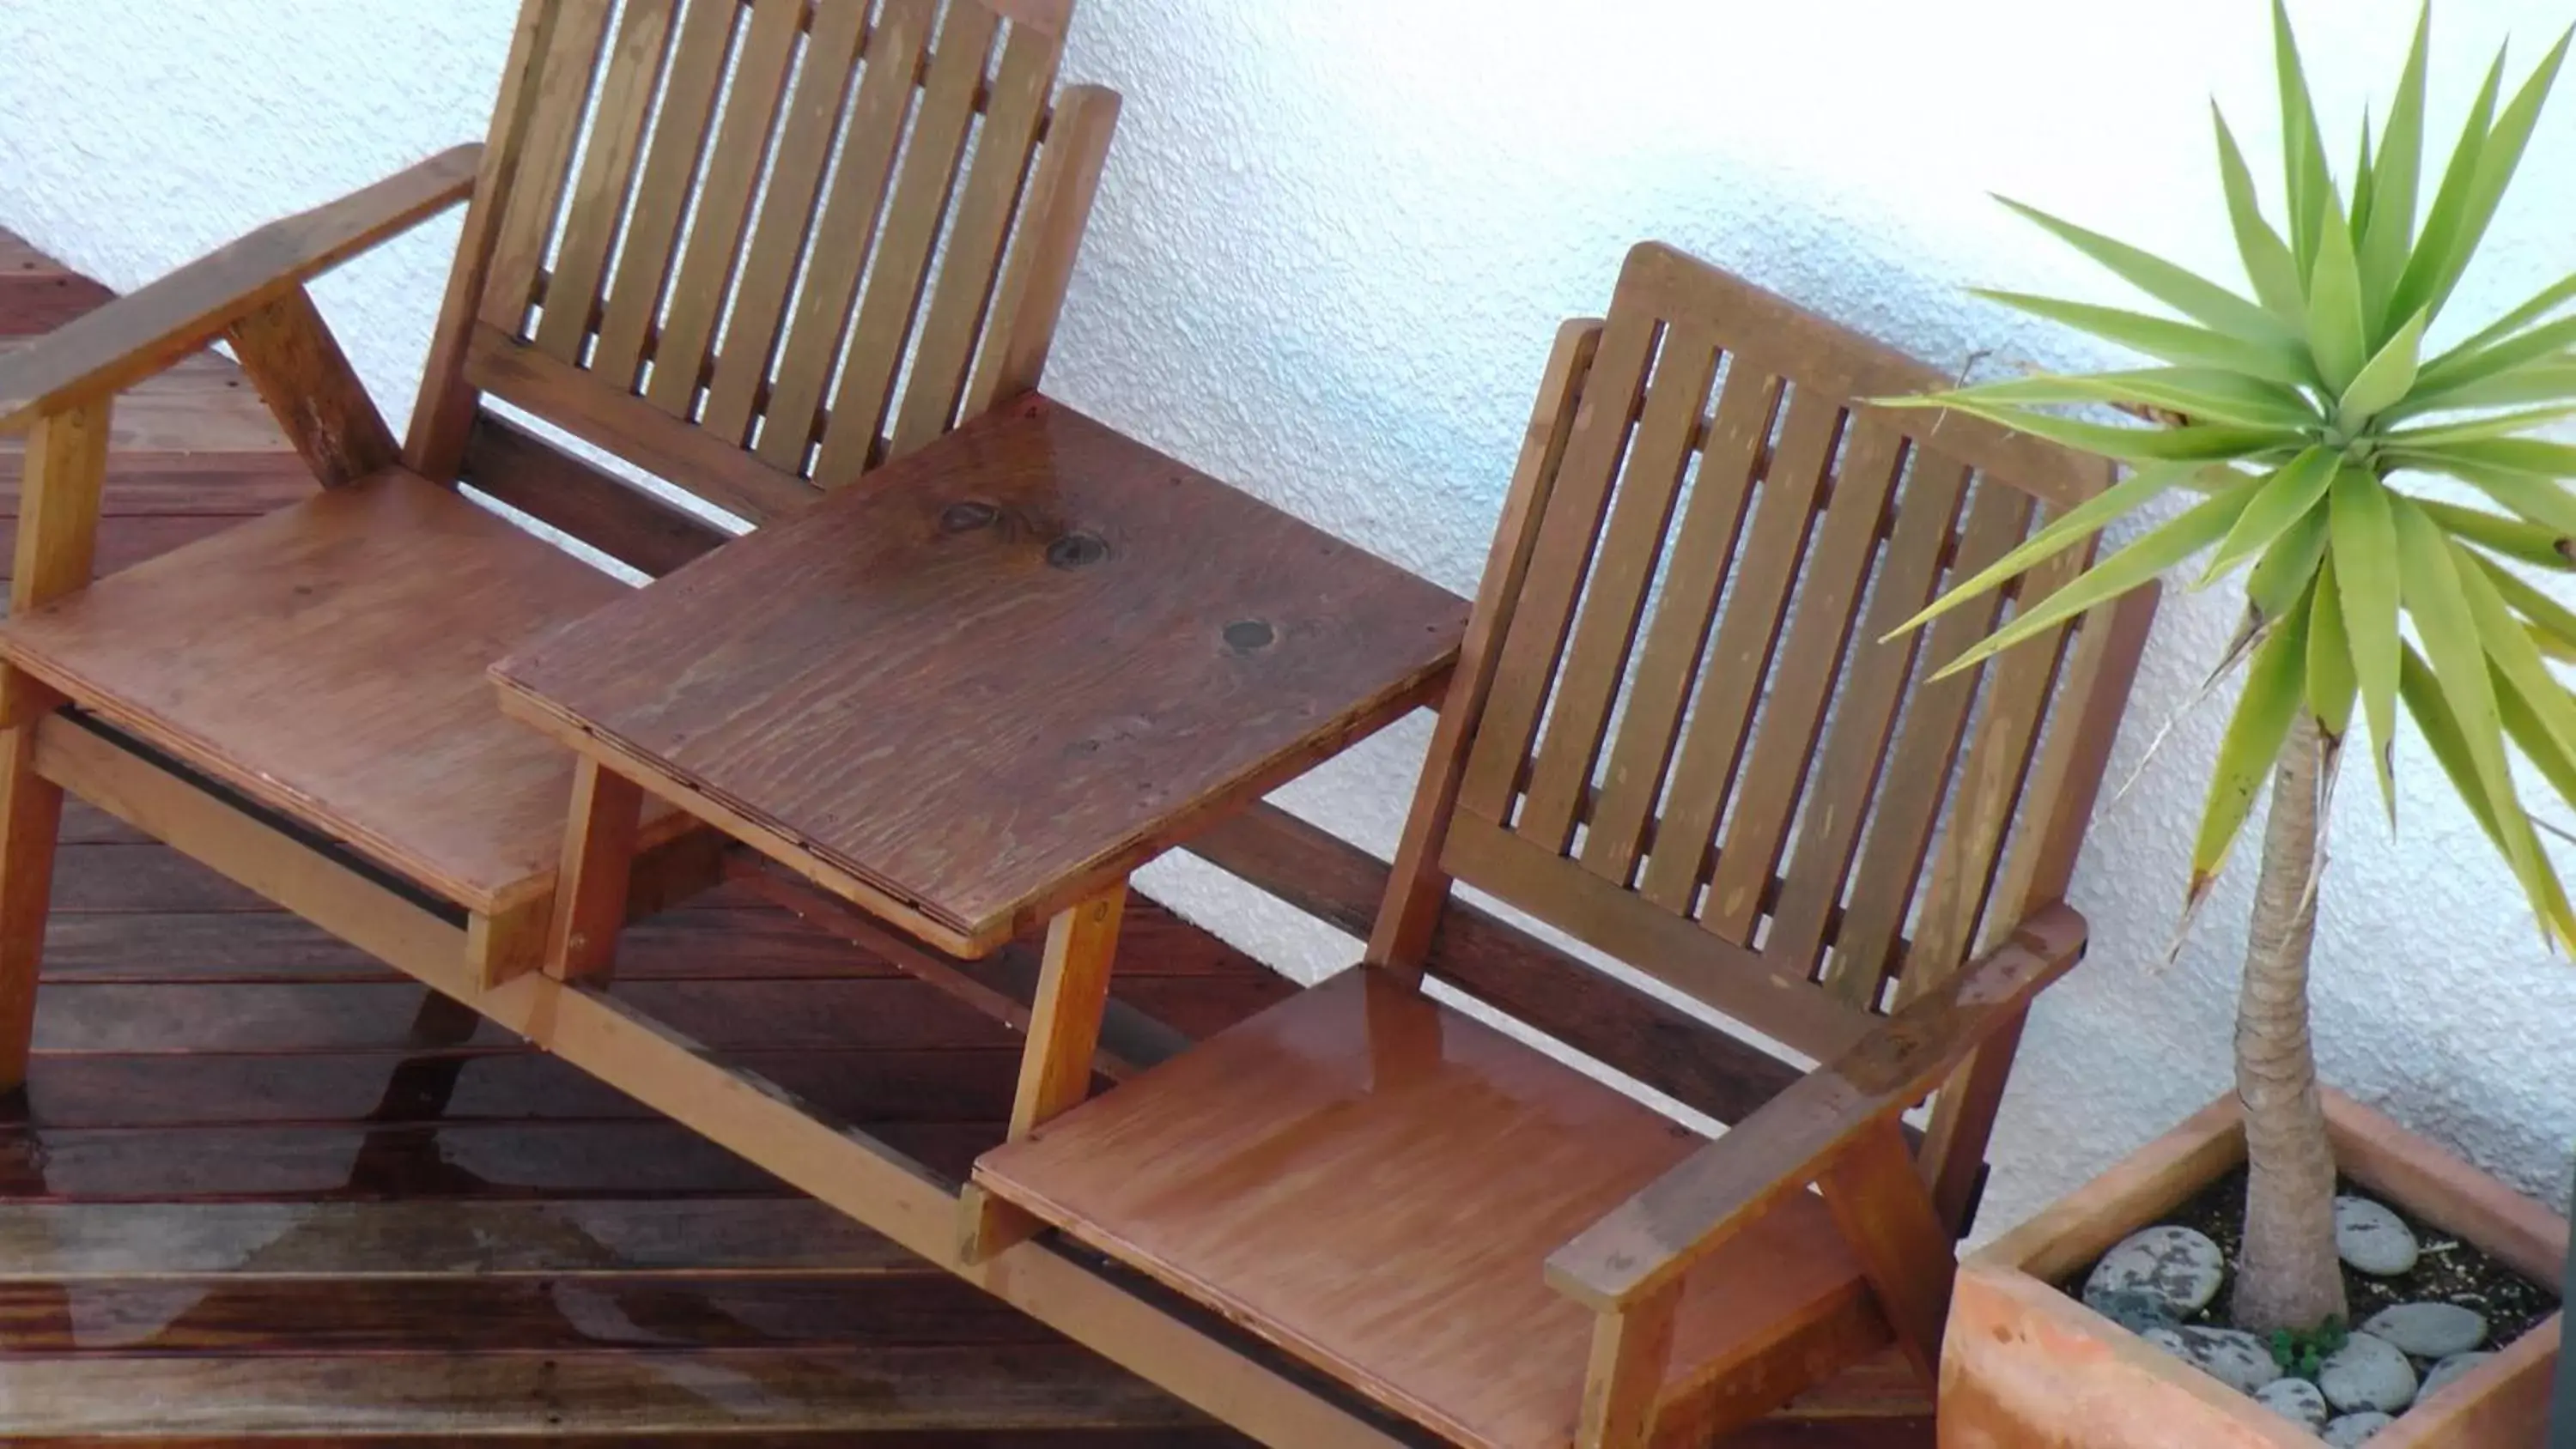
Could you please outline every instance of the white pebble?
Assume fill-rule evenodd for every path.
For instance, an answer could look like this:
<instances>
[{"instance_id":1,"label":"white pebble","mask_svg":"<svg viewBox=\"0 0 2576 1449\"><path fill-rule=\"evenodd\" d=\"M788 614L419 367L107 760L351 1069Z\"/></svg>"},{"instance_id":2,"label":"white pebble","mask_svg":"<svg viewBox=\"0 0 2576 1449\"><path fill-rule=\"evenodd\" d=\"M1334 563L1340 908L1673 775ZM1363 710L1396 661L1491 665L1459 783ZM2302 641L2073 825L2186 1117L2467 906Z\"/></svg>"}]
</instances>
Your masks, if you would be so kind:
<instances>
[{"instance_id":1,"label":"white pebble","mask_svg":"<svg viewBox=\"0 0 2576 1449\"><path fill-rule=\"evenodd\" d=\"M2392 1344L2363 1332L2355 1332L2344 1347L2325 1359L2318 1374L2318 1385L2333 1406L2351 1413L2370 1409L2393 1414L2405 1408L2417 1395L2416 1373L2405 1355Z\"/></svg>"},{"instance_id":2,"label":"white pebble","mask_svg":"<svg viewBox=\"0 0 2576 1449\"><path fill-rule=\"evenodd\" d=\"M2341 1417L2330 1422L2323 1431L2323 1441L2333 1449L2354 1449L2395 1422L2391 1415L2375 1412L2362 1412Z\"/></svg>"},{"instance_id":3,"label":"white pebble","mask_svg":"<svg viewBox=\"0 0 2576 1449\"><path fill-rule=\"evenodd\" d=\"M2322 1393L2315 1384L2305 1379L2286 1376L2263 1386L2252 1395L2256 1400L2284 1417L2312 1431L2321 1431L2329 1420L2332 1411Z\"/></svg>"},{"instance_id":4,"label":"white pebble","mask_svg":"<svg viewBox=\"0 0 2576 1449\"><path fill-rule=\"evenodd\" d=\"M2496 1356L2493 1352L2466 1352L2444 1358L2427 1371L2418 1390L2418 1401L2428 1398L2460 1377L2472 1371Z\"/></svg>"},{"instance_id":5,"label":"white pebble","mask_svg":"<svg viewBox=\"0 0 2576 1449\"><path fill-rule=\"evenodd\" d=\"M2414 1268L2421 1251L2413 1233L2393 1211L2367 1199L2346 1196L2335 1198L2334 1211L2337 1250L2343 1262L2360 1272L2383 1277L2402 1274Z\"/></svg>"},{"instance_id":6,"label":"white pebble","mask_svg":"<svg viewBox=\"0 0 2576 1449\"><path fill-rule=\"evenodd\" d=\"M2419 1302L2392 1306L2374 1315L2361 1326L2363 1331L2389 1342L2410 1356L2421 1359L2443 1359L2478 1348L2485 1340L2489 1327L2484 1317L2472 1310L2445 1302Z\"/></svg>"},{"instance_id":7,"label":"white pebble","mask_svg":"<svg viewBox=\"0 0 2576 1449\"><path fill-rule=\"evenodd\" d=\"M2102 1257L2086 1281L2083 1296L2091 1304L2121 1293L2143 1293L2161 1302L2175 1319L2186 1319L2214 1301L2224 1277L2224 1257L2216 1242L2188 1226L2166 1225L2146 1229L2123 1240Z\"/></svg>"}]
</instances>

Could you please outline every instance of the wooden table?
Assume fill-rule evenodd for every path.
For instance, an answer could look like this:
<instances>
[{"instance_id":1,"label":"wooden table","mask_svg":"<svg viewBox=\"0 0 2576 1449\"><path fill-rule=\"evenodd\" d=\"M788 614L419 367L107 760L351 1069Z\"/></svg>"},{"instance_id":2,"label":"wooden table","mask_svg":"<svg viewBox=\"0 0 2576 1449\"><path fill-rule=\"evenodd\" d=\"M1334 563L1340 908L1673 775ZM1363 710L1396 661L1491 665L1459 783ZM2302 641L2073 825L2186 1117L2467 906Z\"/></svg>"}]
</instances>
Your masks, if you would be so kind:
<instances>
[{"instance_id":1,"label":"wooden table","mask_svg":"<svg viewBox=\"0 0 2576 1449\"><path fill-rule=\"evenodd\" d=\"M1086 1091L1127 876L1150 858L1430 699L1456 657L1467 606L1451 594L1042 397L1030 396L794 516L731 543L493 668L505 711L561 740L581 759L546 970L569 981L609 970L643 798L665 799L885 921L951 953L978 958L1045 922L1048 942L1011 1127L1015 1137L1074 1104ZM1025 1231L1004 1209L973 1202L973 1241L991 1252Z\"/></svg>"}]
</instances>

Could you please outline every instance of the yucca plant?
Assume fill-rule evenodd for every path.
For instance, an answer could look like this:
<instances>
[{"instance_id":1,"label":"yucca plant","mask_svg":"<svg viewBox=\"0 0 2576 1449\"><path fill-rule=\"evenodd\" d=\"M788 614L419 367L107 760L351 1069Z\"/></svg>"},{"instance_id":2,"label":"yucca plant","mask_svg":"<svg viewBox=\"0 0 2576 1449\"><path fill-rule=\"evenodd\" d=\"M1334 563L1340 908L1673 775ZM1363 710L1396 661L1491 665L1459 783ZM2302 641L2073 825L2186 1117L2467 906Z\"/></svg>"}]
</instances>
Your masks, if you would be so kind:
<instances>
[{"instance_id":1,"label":"yucca plant","mask_svg":"<svg viewBox=\"0 0 2576 1449\"><path fill-rule=\"evenodd\" d=\"M2359 715L2393 825L2396 715L2400 708L2514 873L2552 941L2576 942L2576 919L2520 794L2507 740L2560 800L2576 797L2576 700L2552 673L2551 659L2576 659L2576 616L2524 576L2576 568L2576 448L2530 435L2576 409L2576 275L2435 353L2426 346L2515 174L2569 46L2564 37L2507 102L2500 52L2437 181L2423 166L2429 6L2380 128L2363 121L2357 161L2340 178L2330 164L2286 10L2274 0L2287 237L2270 223L2225 116L2215 119L2220 175L2251 297L2094 232L2007 202L2175 314L2157 315L2005 292L1985 296L2146 354L2160 367L2012 380L1902 401L1976 414L2118 460L2126 476L1933 604L1908 629L2002 584L2168 494L2188 505L2014 618L1946 668L1964 669L2204 553L2203 587L2243 571L2245 626L2212 677L2245 676L2210 782L2186 897L2186 922L2210 891L2269 773L2273 796L2242 981L2235 1057L2252 1173L2233 1316L2242 1328L2309 1330L2346 1312L2331 1219L2334 1172L2309 1044L2307 979L2324 820L2345 741ZM2110 405L2141 422L2093 421L2050 409Z\"/></svg>"}]
</instances>

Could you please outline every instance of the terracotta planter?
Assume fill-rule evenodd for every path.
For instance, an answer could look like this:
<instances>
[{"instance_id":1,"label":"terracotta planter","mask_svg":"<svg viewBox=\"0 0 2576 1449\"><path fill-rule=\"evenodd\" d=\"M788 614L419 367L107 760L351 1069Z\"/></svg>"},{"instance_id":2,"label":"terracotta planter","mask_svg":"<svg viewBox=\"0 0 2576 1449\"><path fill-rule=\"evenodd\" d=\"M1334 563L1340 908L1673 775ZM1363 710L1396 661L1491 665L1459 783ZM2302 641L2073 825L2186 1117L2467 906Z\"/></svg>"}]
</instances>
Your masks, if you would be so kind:
<instances>
[{"instance_id":1,"label":"terracotta planter","mask_svg":"<svg viewBox=\"0 0 2576 1449\"><path fill-rule=\"evenodd\" d=\"M2324 1441L2094 1313L2053 1286L2084 1271L2119 1239L2154 1222L2242 1162L2245 1153L2237 1103L2230 1095L1964 1263L1953 1300L1942 1367L1938 1441L1942 1449L2317 1449ZM2344 1174L2421 1222L2457 1236L2542 1284L2557 1284L2567 1256L2568 1223L2367 1107L2330 1092L2325 1103L2338 1164ZM2416 1405L2370 1442L2373 1449L2473 1446L2484 1449L2541 1449L2563 1315L2553 1315L2489 1362Z\"/></svg>"}]
</instances>

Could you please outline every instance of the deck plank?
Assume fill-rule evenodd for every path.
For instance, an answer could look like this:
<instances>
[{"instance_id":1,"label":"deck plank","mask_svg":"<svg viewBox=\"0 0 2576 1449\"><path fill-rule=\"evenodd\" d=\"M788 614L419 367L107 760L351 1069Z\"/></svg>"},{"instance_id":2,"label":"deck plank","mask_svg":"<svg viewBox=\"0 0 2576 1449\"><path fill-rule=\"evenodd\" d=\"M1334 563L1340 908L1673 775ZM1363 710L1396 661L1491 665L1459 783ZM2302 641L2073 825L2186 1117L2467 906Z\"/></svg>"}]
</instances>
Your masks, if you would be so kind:
<instances>
[{"instance_id":1,"label":"deck plank","mask_svg":"<svg viewBox=\"0 0 2576 1449\"><path fill-rule=\"evenodd\" d=\"M791 1276L848 1287L849 1279L937 1271L890 1241L808 1198L763 1199L610 1199L587 1202L391 1202L322 1204L163 1202L0 1205L0 1282L65 1287L97 1280L140 1283L218 1277L327 1284L417 1278L571 1277L655 1273L678 1281L706 1274Z\"/></svg>"}]
</instances>

